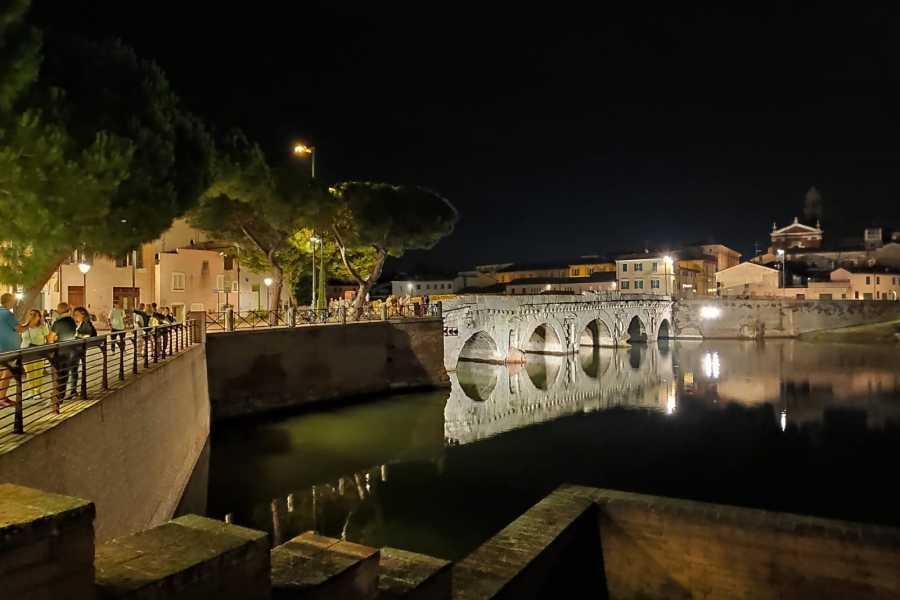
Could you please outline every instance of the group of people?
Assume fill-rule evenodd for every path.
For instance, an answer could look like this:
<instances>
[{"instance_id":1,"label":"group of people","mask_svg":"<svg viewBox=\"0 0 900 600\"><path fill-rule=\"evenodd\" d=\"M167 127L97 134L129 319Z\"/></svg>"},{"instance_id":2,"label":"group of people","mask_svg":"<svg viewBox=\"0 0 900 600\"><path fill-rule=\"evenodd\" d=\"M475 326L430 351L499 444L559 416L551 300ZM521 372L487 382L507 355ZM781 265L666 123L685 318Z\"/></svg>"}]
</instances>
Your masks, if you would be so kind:
<instances>
[{"instance_id":1,"label":"group of people","mask_svg":"<svg viewBox=\"0 0 900 600\"><path fill-rule=\"evenodd\" d=\"M54 313L46 314L36 309L29 310L24 320L20 322L14 314L16 299L12 293L4 293L0 298L0 353L58 342L98 336L90 313L86 307L71 307L65 302L59 303ZM130 323L120 301L116 300L107 317L109 328L113 333L123 333L129 326L139 329L174 323L176 319L170 307L158 307L155 302L148 305L142 303L132 311ZM57 372L58 400L75 397L78 387L80 362L84 359L78 346L60 347L51 360ZM24 363L21 381L24 399L41 399L46 387L44 358ZM7 395L14 374L15 364L0 364L0 408L14 405L15 401ZM164 331L161 336L163 345L168 345L168 332Z\"/></svg>"},{"instance_id":2,"label":"group of people","mask_svg":"<svg viewBox=\"0 0 900 600\"><path fill-rule=\"evenodd\" d=\"M60 303L57 307L55 320L49 324L40 310L34 309L29 310L24 320L20 323L14 313L15 297L8 292L0 296L0 353L80 338L95 337L97 333L87 309L83 307L70 308L67 303ZM78 369L80 354L77 347L64 347L58 351L54 359L59 378L58 383L60 392L66 391L65 397L74 397L78 383ZM23 397L40 400L44 385L44 360L25 362L22 378ZM0 407L11 406L15 402L7 394L15 365L0 365Z\"/></svg>"}]
</instances>

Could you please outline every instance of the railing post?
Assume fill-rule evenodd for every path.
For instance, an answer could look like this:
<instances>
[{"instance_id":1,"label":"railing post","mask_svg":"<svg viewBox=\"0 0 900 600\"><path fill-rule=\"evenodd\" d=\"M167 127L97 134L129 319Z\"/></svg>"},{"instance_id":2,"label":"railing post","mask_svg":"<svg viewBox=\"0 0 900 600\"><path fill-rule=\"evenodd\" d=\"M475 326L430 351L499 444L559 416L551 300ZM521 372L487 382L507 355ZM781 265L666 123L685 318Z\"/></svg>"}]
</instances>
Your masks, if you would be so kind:
<instances>
[{"instance_id":1,"label":"railing post","mask_svg":"<svg viewBox=\"0 0 900 600\"><path fill-rule=\"evenodd\" d=\"M103 370L102 375L102 389L107 391L108 387L108 343L109 339L107 338L101 346L102 354L102 366Z\"/></svg>"},{"instance_id":2,"label":"railing post","mask_svg":"<svg viewBox=\"0 0 900 600\"><path fill-rule=\"evenodd\" d=\"M153 343L153 362L157 364L159 357L159 342L158 327L154 327L152 331Z\"/></svg>"},{"instance_id":3,"label":"railing post","mask_svg":"<svg viewBox=\"0 0 900 600\"><path fill-rule=\"evenodd\" d=\"M59 349L58 346L52 360L48 360L51 366L52 391L54 413L59 414L60 410L59 407L65 390L60 388L60 383L59 364L60 360L59 355Z\"/></svg>"},{"instance_id":4,"label":"railing post","mask_svg":"<svg viewBox=\"0 0 900 600\"><path fill-rule=\"evenodd\" d=\"M143 348L144 364L145 369L149 367L149 340L150 336L146 329L142 329Z\"/></svg>"},{"instance_id":5,"label":"railing post","mask_svg":"<svg viewBox=\"0 0 900 600\"><path fill-rule=\"evenodd\" d=\"M342 324L345 325L347 324L347 311L346 307L342 307L340 308L341 312Z\"/></svg>"},{"instance_id":6,"label":"railing post","mask_svg":"<svg viewBox=\"0 0 900 600\"><path fill-rule=\"evenodd\" d=\"M387 321L388 319L388 312L386 303L382 305L382 320Z\"/></svg>"},{"instance_id":7,"label":"railing post","mask_svg":"<svg viewBox=\"0 0 900 600\"><path fill-rule=\"evenodd\" d=\"M126 334L124 330L118 334L120 336L118 345L119 349L119 379L120 381L124 380L125 376L124 359L125 361L125 347L126 343L125 338Z\"/></svg>"},{"instance_id":8,"label":"railing post","mask_svg":"<svg viewBox=\"0 0 900 600\"><path fill-rule=\"evenodd\" d=\"M225 331L229 332L234 331L234 312L232 307L227 307L225 313Z\"/></svg>"},{"instance_id":9,"label":"railing post","mask_svg":"<svg viewBox=\"0 0 900 600\"><path fill-rule=\"evenodd\" d=\"M138 345L139 335L139 329L135 328L133 332L132 340L133 346L133 356L132 360L133 364L132 369L134 374L138 374L138 359L139 349Z\"/></svg>"},{"instance_id":10,"label":"railing post","mask_svg":"<svg viewBox=\"0 0 900 600\"><path fill-rule=\"evenodd\" d=\"M16 361L16 367L14 372L14 376L17 386L14 413L14 433L20 434L24 433L23 398L23 392L22 387L23 383L24 363L20 354Z\"/></svg>"},{"instance_id":11,"label":"railing post","mask_svg":"<svg viewBox=\"0 0 900 600\"><path fill-rule=\"evenodd\" d=\"M87 340L86 338L81 347L81 371L82 375L81 382L81 399L87 399Z\"/></svg>"}]
</instances>

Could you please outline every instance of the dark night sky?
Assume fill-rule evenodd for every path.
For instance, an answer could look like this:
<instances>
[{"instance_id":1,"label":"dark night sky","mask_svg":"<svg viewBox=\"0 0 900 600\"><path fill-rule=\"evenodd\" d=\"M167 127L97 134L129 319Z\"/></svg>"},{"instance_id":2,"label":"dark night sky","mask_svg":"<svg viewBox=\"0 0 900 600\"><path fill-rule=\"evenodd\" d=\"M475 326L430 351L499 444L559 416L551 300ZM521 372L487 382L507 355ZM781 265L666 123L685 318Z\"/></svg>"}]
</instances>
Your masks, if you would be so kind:
<instances>
[{"instance_id":1,"label":"dark night sky","mask_svg":"<svg viewBox=\"0 0 900 600\"><path fill-rule=\"evenodd\" d=\"M773 219L782 224L802 211L804 191L815 184L825 197L825 233L859 228L871 221L900 226L898 89L900 57L897 15L878 12L810 11L783 1L768 7L753 2L754 13L669 6L658 11L643 2L621 12L586 13L575 4L541 3L539 9L510 8L501 14L487 14L488 3L367 3L359 10L344 2L207 3L203 2L66 2L35 0L34 19L42 26L99 37L118 36L163 67L189 107L219 127L240 126L263 145L273 162L287 157L292 139L305 139L317 144L321 176L334 180L367 178L424 185L442 193L457 205L463 217L455 233L430 253L406 260L450 269L506 260L537 260L714 238L749 254L755 240L764 246Z\"/></svg>"}]
</instances>

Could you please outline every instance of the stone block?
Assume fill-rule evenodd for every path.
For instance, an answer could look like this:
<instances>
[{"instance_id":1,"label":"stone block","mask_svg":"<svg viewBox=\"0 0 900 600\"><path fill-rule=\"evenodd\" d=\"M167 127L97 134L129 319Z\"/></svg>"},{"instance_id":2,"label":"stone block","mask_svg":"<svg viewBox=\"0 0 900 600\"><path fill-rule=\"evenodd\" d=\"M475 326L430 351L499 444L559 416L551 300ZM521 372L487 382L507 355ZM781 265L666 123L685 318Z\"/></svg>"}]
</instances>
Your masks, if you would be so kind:
<instances>
[{"instance_id":1,"label":"stone block","mask_svg":"<svg viewBox=\"0 0 900 600\"><path fill-rule=\"evenodd\" d=\"M403 598L410 600L449 600L451 596L451 562L442 559L388 547L383 547L380 552L378 587L378 600L392 600Z\"/></svg>"},{"instance_id":2,"label":"stone block","mask_svg":"<svg viewBox=\"0 0 900 600\"><path fill-rule=\"evenodd\" d=\"M192 515L188 515L152 529L109 541L99 546L96 553L97 586L100 598L157 599L175 600L214 597L218 600L265 599L270 597L268 534Z\"/></svg>"},{"instance_id":3,"label":"stone block","mask_svg":"<svg viewBox=\"0 0 900 600\"><path fill-rule=\"evenodd\" d=\"M94 536L93 530L94 504L82 499L54 494L11 484L0 484L0 585L3 597L18 598L55 598L79 600L94 598L93 574Z\"/></svg>"},{"instance_id":4,"label":"stone block","mask_svg":"<svg viewBox=\"0 0 900 600\"><path fill-rule=\"evenodd\" d=\"M320 536L312 532L307 532L272 550L272 579L273 599L313 599L340 598L350 600L361 600L375 598L378 592L378 572L379 550L353 543Z\"/></svg>"}]
</instances>

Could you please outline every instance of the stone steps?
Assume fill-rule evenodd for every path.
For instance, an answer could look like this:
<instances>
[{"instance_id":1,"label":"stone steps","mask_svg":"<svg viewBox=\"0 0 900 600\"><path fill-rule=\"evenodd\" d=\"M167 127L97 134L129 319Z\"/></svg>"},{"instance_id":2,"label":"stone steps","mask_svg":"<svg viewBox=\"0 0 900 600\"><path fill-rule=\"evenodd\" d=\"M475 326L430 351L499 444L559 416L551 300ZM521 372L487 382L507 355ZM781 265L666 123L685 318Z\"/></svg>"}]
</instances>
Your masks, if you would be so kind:
<instances>
[{"instance_id":1,"label":"stone steps","mask_svg":"<svg viewBox=\"0 0 900 600\"><path fill-rule=\"evenodd\" d=\"M307 532L272 550L272 600L300 600L340 598L350 600L393 600L402 598L413 600L450 600L451 578L450 562L393 548L376 549Z\"/></svg>"}]
</instances>

